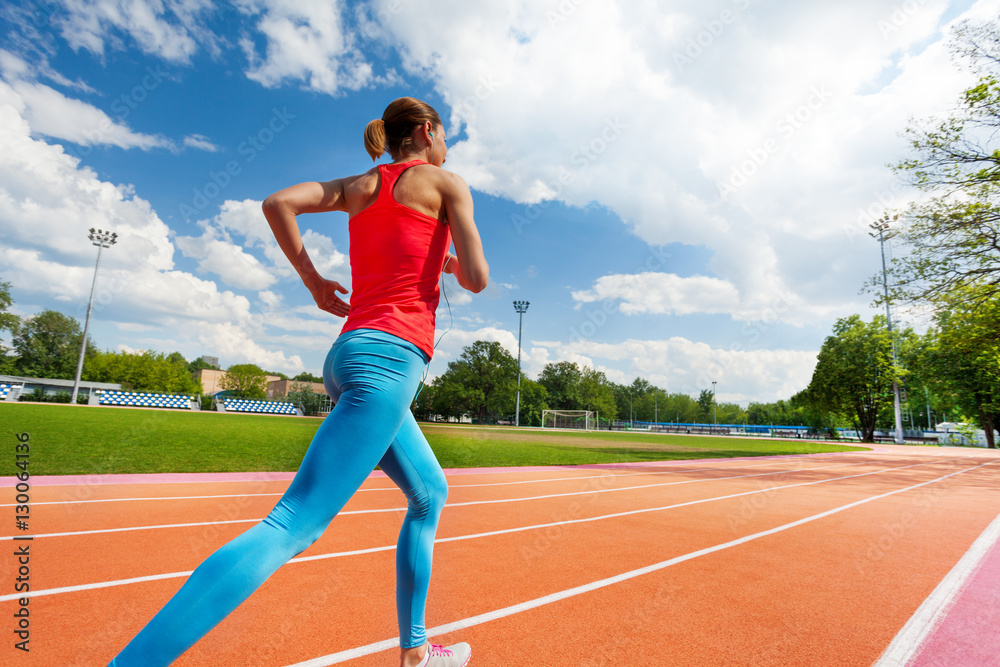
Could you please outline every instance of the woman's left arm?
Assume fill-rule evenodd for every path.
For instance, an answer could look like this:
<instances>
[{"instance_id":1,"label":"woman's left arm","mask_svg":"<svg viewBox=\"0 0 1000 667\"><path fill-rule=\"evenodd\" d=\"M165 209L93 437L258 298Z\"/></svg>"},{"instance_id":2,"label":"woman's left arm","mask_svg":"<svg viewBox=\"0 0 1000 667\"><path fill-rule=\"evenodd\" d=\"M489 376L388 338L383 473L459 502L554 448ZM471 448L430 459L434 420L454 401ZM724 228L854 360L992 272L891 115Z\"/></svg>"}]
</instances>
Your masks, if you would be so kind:
<instances>
[{"instance_id":1,"label":"woman's left arm","mask_svg":"<svg viewBox=\"0 0 1000 667\"><path fill-rule=\"evenodd\" d=\"M287 188L267 197L262 204L262 210L280 247L293 266L321 309L343 318L350 312L350 306L339 297L337 293L346 294L347 290L337 282L324 279L314 267L303 244L295 216L302 213L341 210L346 211L343 181L339 179L323 183L315 182L304 183Z\"/></svg>"}]
</instances>

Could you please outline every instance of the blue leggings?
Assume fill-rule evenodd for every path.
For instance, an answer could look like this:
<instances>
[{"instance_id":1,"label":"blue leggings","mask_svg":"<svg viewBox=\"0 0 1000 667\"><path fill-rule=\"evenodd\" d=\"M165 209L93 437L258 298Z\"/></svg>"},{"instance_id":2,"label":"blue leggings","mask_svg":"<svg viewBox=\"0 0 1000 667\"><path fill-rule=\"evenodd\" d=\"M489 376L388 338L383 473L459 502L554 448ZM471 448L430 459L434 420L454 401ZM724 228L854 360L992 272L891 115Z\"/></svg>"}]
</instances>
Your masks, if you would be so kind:
<instances>
[{"instance_id":1,"label":"blue leggings","mask_svg":"<svg viewBox=\"0 0 1000 667\"><path fill-rule=\"evenodd\" d=\"M424 615L436 528L448 492L445 476L409 409L427 362L425 355L415 346L395 336L378 331L361 329L340 335L324 363L324 383L337 404L318 429L288 490L265 519L216 551L195 570L183 586L110 664L114 667L169 665L246 599L282 565L315 542L377 464L403 490L409 504L397 545L397 609L401 647L410 649L426 643Z\"/></svg>"}]
</instances>

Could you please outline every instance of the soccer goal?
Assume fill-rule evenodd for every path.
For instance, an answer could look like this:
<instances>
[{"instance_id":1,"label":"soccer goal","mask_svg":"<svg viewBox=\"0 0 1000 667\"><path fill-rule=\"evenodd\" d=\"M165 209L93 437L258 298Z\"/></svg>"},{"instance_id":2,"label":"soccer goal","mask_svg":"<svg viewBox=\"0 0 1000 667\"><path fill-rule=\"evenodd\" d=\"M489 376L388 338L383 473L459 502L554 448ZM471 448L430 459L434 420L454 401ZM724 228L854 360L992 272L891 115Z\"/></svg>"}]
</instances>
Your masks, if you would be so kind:
<instances>
[{"instance_id":1,"label":"soccer goal","mask_svg":"<svg viewBox=\"0 0 1000 667\"><path fill-rule=\"evenodd\" d=\"M588 430L596 428L596 420L593 411L585 410L544 410L542 417L542 428L551 428L578 429Z\"/></svg>"}]
</instances>

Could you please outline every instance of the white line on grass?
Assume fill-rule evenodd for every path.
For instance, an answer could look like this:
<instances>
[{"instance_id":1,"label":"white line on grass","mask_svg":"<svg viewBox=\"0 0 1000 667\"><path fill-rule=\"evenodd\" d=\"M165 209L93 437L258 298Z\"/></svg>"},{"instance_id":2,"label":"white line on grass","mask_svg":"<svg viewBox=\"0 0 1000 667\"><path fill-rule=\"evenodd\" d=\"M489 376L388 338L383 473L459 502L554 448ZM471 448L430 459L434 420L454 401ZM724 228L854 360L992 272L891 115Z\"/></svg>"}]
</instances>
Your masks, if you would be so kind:
<instances>
[{"instance_id":1,"label":"white line on grass","mask_svg":"<svg viewBox=\"0 0 1000 667\"><path fill-rule=\"evenodd\" d=\"M658 511L662 511L779 490L855 478L903 469L951 461L951 459L901 466L836 478L797 483L691 501L655 508L648 508L627 511L593 517L553 522L453 537L436 539L434 544L453 542L574 524L590 522ZM165 574L47 589L41 589L24 593L4 595L0 596L0 602L26 597L33 597L82 591L150 581L189 576L194 571L185 571ZM397 545L392 545L345 552L339 552L289 559L289 563L308 562L333 558L395 550Z\"/></svg>"},{"instance_id":2,"label":"white line on grass","mask_svg":"<svg viewBox=\"0 0 1000 667\"><path fill-rule=\"evenodd\" d=\"M951 473L932 480L857 501L776 527L683 555L652 565L501 609L432 628L427 630L428 638L456 631L516 614L616 584L703 556L737 546L830 516L864 504L916 489L994 463L989 462ZM297 663L287 667L323 667L398 647L399 637Z\"/></svg>"},{"instance_id":3,"label":"white line on grass","mask_svg":"<svg viewBox=\"0 0 1000 667\"><path fill-rule=\"evenodd\" d=\"M651 484L619 488L597 489L540 496L455 503L446 503L446 508L486 504L490 504L547 499L569 496L667 486L755 477L796 473L830 468L863 465L870 462L839 464L827 466L817 466L806 468L715 478L710 478ZM89 535L144 530L179 528L246 523L261 521L264 517L250 519L184 523L76 531L33 535L32 539ZM381 513L405 512L407 507L342 511L336 516ZM1 536L0 541L13 541L15 536Z\"/></svg>"},{"instance_id":4,"label":"white line on grass","mask_svg":"<svg viewBox=\"0 0 1000 667\"><path fill-rule=\"evenodd\" d=\"M983 559L1000 538L1000 515L990 524L948 574L925 600L896 636L873 667L905 667L916 657L927 639L938 627L971 577L978 569Z\"/></svg>"}]
</instances>

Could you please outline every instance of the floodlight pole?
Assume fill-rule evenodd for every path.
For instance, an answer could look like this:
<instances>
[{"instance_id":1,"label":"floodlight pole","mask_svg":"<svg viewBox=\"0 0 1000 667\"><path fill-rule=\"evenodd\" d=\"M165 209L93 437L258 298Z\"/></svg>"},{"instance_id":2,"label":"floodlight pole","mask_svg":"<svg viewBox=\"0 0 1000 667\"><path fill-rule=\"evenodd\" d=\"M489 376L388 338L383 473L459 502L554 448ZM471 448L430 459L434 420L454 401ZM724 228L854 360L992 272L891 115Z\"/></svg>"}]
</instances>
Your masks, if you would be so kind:
<instances>
[{"instance_id":1,"label":"floodlight pole","mask_svg":"<svg viewBox=\"0 0 1000 667\"><path fill-rule=\"evenodd\" d=\"M713 389L713 424L717 426L717 413L716 392L716 387L717 381L712 381Z\"/></svg>"},{"instance_id":2,"label":"floodlight pole","mask_svg":"<svg viewBox=\"0 0 1000 667\"><path fill-rule=\"evenodd\" d=\"M885 232L889 227L889 217L887 213L881 219L870 225L874 232L870 233L873 238L877 237L880 243L880 247L882 263L883 283L887 317L887 326L892 345L892 355L894 368L897 362L896 346L894 337L887 279L887 267L885 258L884 245L886 239ZM899 385L894 377L893 382L894 406L894 419L895 427L894 440L896 444L904 444L904 439L902 427L902 420Z\"/></svg>"},{"instance_id":3,"label":"floodlight pole","mask_svg":"<svg viewBox=\"0 0 1000 667\"><path fill-rule=\"evenodd\" d=\"M75 405L77 401L80 380L83 367L90 321L102 249L109 248L116 243L117 234L99 229L90 228L88 237L94 245L98 247L98 251L91 291L78 361L71 398L71 404Z\"/></svg>"},{"instance_id":4,"label":"floodlight pole","mask_svg":"<svg viewBox=\"0 0 1000 667\"><path fill-rule=\"evenodd\" d=\"M515 425L519 427L519 412L520 396L521 374L521 340L523 320L523 315L527 310L531 302L525 301L514 301L513 304L515 309L519 314L518 354L518 368L517 387L516 402Z\"/></svg>"}]
</instances>

